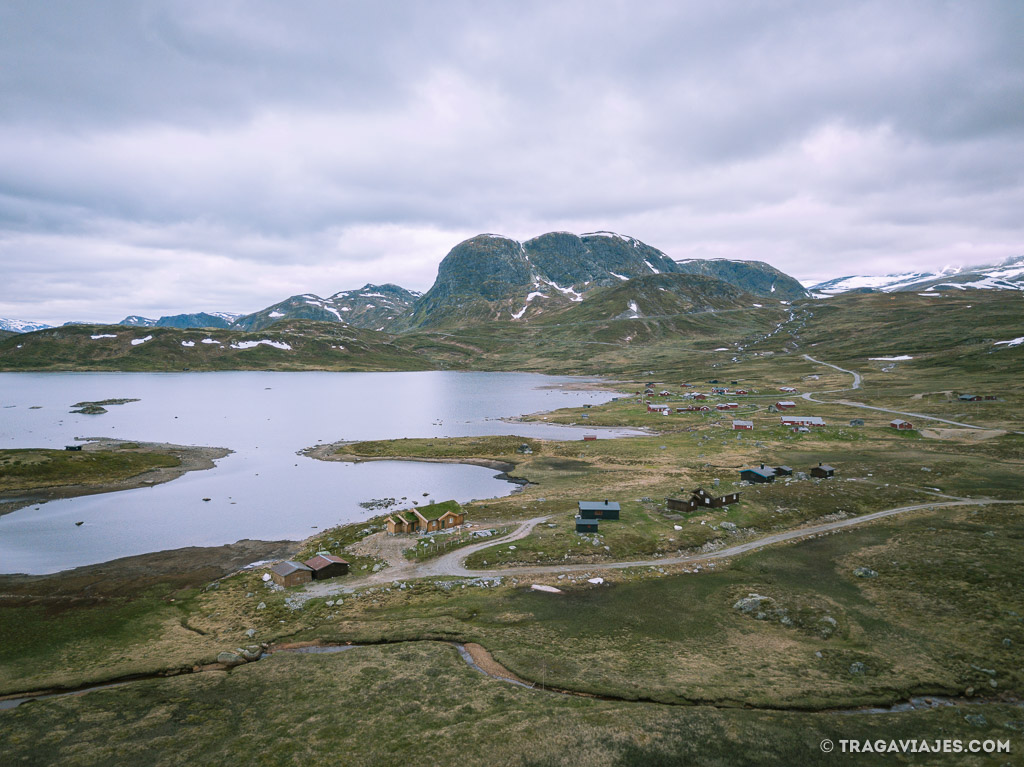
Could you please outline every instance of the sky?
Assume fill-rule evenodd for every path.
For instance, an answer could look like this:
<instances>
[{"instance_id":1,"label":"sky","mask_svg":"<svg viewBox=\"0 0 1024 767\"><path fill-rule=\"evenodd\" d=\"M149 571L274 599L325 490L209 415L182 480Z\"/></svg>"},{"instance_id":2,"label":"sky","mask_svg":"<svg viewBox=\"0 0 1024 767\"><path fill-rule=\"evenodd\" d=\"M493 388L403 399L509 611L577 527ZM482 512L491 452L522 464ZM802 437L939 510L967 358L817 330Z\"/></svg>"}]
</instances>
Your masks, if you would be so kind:
<instances>
[{"instance_id":1,"label":"sky","mask_svg":"<svg viewBox=\"0 0 1024 767\"><path fill-rule=\"evenodd\" d=\"M996 262L1024 250L1024 2L684 1L400 2L177 0L4 0L0 11L0 316L57 324L204 311L253 312L299 292L325 296L371 282L427 290L445 253L465 238L488 231L523 240L550 231L614 231L636 237L676 258L761 259L802 280Z\"/></svg>"}]
</instances>

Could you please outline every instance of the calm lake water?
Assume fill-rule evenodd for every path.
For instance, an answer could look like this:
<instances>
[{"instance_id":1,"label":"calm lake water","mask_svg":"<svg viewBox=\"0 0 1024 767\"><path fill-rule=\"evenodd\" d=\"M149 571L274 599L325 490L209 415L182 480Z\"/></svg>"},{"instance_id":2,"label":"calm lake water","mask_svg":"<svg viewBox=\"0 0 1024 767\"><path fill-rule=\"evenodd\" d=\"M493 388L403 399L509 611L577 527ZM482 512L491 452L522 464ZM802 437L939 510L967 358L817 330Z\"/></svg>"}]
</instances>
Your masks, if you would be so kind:
<instances>
[{"instance_id":1,"label":"calm lake water","mask_svg":"<svg viewBox=\"0 0 1024 767\"><path fill-rule=\"evenodd\" d=\"M231 448L234 452L208 471L193 472L163 485L32 505L0 518L0 573L48 573L125 556L182 547L221 545L243 539L302 539L323 528L369 518L377 513L358 506L361 501L390 497L427 502L453 498L461 502L505 495L516 489L493 470L471 466L404 462L328 463L297 455L297 451L324 441L503 434L576 440L596 429L502 422L500 418L610 400L609 392L552 390L548 387L580 380L527 374L443 372L374 373L246 372L200 373L0 373L0 448L37 447L60 448L80 437L99 437ZM91 416L69 413L74 402L134 397L141 401L107 407L109 413ZM603 438L627 433L604 431Z\"/></svg>"}]
</instances>

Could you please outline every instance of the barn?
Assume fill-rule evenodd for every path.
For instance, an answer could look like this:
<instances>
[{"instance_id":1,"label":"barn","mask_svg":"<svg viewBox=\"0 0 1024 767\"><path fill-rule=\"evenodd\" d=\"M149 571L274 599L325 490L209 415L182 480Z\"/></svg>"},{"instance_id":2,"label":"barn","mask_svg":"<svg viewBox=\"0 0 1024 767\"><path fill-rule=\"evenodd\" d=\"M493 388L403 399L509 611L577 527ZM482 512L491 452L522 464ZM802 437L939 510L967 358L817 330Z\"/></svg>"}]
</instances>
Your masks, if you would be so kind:
<instances>
[{"instance_id":1,"label":"barn","mask_svg":"<svg viewBox=\"0 0 1024 767\"><path fill-rule=\"evenodd\" d=\"M779 401L775 403L775 407L779 410L793 409L796 408L796 403L792 401Z\"/></svg>"},{"instance_id":2,"label":"barn","mask_svg":"<svg viewBox=\"0 0 1024 767\"><path fill-rule=\"evenodd\" d=\"M775 478L775 470L771 467L767 467L762 463L759 467L748 468L741 470L740 474L741 480L753 483L766 483L773 482Z\"/></svg>"},{"instance_id":3,"label":"barn","mask_svg":"<svg viewBox=\"0 0 1024 767\"><path fill-rule=\"evenodd\" d=\"M590 519L578 517L575 519L576 527L576 532L589 533L597 533L599 521L596 519Z\"/></svg>"},{"instance_id":4,"label":"barn","mask_svg":"<svg viewBox=\"0 0 1024 767\"><path fill-rule=\"evenodd\" d=\"M603 519L608 520L612 519L617 520L620 518L620 504L617 502L612 502L605 500L602 502L590 502L582 501L578 502L578 507L579 517L586 519Z\"/></svg>"},{"instance_id":5,"label":"barn","mask_svg":"<svg viewBox=\"0 0 1024 767\"><path fill-rule=\"evenodd\" d=\"M813 467L810 472L811 476L818 478L829 478L834 477L835 469L829 465L825 464L819 462L817 466Z\"/></svg>"},{"instance_id":6,"label":"barn","mask_svg":"<svg viewBox=\"0 0 1024 767\"><path fill-rule=\"evenodd\" d=\"M349 563L339 557L323 552L319 552L312 559L305 560L304 564L312 570L312 577L316 580L323 580L347 574L349 570Z\"/></svg>"},{"instance_id":7,"label":"barn","mask_svg":"<svg viewBox=\"0 0 1024 767\"><path fill-rule=\"evenodd\" d=\"M898 430L911 430L914 428L912 423L901 419L893 419L890 423L890 427L894 428Z\"/></svg>"},{"instance_id":8,"label":"barn","mask_svg":"<svg viewBox=\"0 0 1024 767\"><path fill-rule=\"evenodd\" d=\"M273 566L270 571L271 577L275 583L286 588L312 581L313 570L305 564L293 561L284 561Z\"/></svg>"}]
</instances>

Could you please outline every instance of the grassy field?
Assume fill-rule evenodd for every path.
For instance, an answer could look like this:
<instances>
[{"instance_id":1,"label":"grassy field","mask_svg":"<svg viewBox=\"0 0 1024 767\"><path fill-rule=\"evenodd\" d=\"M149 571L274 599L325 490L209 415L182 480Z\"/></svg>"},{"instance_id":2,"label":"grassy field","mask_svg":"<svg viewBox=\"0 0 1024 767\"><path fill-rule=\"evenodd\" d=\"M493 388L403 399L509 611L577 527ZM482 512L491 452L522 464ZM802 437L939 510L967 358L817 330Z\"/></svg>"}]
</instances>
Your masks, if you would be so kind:
<instances>
[{"instance_id":1,"label":"grassy field","mask_svg":"<svg viewBox=\"0 0 1024 767\"><path fill-rule=\"evenodd\" d=\"M165 451L138 449L102 449L83 451L74 451L39 449L0 449L0 492L9 493L73 485L97 486L134 477L156 468L172 468L180 465L181 460Z\"/></svg>"},{"instance_id":2,"label":"grassy field","mask_svg":"<svg viewBox=\"0 0 1024 767\"><path fill-rule=\"evenodd\" d=\"M855 739L948 737L1018 739L1020 710L1003 706L985 707L983 725L968 725L959 709L870 716L780 713L588 700L523 689L483 677L467 667L450 645L430 643L361 648L335 655L282 655L226 673L143 682L74 699L45 700L0 716L0 738L11 764L216 765L239 761L254 765L301 765L316 761L339 761L354 765L398 764L413 760L433 764L554 766L587 764L612 767L674 765L830 765L842 756L821 753L821 740ZM995 763L991 757L939 754L926 763L938 765L979 765ZM888 755L879 758L846 756L864 764L920 764L919 757Z\"/></svg>"}]
</instances>

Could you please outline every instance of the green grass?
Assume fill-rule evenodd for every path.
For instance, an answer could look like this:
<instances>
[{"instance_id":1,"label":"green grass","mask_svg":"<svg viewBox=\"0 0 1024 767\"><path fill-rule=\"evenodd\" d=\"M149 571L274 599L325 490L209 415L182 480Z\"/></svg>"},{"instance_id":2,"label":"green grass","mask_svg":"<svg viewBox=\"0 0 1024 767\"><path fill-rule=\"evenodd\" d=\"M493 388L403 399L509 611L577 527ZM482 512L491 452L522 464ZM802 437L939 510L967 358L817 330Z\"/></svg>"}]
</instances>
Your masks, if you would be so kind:
<instances>
[{"instance_id":1,"label":"green grass","mask_svg":"<svg viewBox=\"0 0 1024 767\"><path fill-rule=\"evenodd\" d=\"M127 452L107 449L80 451L37 449L0 449L0 491L9 492L73 485L97 485L113 481L127 479L157 468L166 468L180 466L180 460L174 456L158 451Z\"/></svg>"},{"instance_id":2,"label":"green grass","mask_svg":"<svg viewBox=\"0 0 1024 767\"><path fill-rule=\"evenodd\" d=\"M749 767L756 765L832 765L843 756L821 754L822 739L931 738L946 737L1020 739L1008 726L1020 718L1018 709L1007 706L985 707L985 726L971 726L960 709L872 716L681 708L575 698L528 690L486 678L469 668L449 644L423 644L361 648L334 655L281 655L222 674L208 674L137 683L80 697L35 702L0 715L0 736L7 759L16 764L220 765L239 762L254 765L301 765L322 761L369 766L415 762L443 765L640 767L683 764ZM980 765L992 763L991 757L940 754L927 762L936 765ZM882 758L852 757L859 764L918 764L920 757L888 755Z\"/></svg>"}]
</instances>

